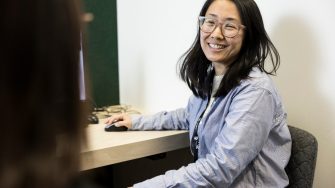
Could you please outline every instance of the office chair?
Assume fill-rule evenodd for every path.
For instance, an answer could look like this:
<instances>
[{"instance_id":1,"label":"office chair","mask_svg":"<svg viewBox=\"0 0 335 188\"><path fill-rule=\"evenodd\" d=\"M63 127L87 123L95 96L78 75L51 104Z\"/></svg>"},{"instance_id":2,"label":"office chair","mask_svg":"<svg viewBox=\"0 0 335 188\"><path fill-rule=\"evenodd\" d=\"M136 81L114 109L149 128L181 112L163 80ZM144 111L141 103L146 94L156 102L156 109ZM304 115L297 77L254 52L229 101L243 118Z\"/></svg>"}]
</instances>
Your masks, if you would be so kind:
<instances>
[{"instance_id":1,"label":"office chair","mask_svg":"<svg viewBox=\"0 0 335 188\"><path fill-rule=\"evenodd\" d=\"M289 183L288 188L312 188L316 163L318 144L316 138L310 133L304 130L292 126L288 126L291 134L292 142L291 156L288 164L285 170L289 178Z\"/></svg>"}]
</instances>

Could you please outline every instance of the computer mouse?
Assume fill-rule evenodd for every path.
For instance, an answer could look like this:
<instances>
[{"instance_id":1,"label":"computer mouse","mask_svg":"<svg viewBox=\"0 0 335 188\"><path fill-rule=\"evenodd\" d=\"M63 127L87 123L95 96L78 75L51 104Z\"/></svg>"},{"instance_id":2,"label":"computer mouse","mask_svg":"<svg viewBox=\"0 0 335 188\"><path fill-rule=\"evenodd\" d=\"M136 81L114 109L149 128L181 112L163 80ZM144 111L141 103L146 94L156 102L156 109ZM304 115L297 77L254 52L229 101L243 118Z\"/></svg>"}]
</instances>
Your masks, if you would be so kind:
<instances>
[{"instance_id":1,"label":"computer mouse","mask_svg":"<svg viewBox=\"0 0 335 188\"><path fill-rule=\"evenodd\" d=\"M98 117L94 114L90 114L88 117L88 123L91 124L98 124L99 122L99 121Z\"/></svg>"},{"instance_id":2,"label":"computer mouse","mask_svg":"<svg viewBox=\"0 0 335 188\"><path fill-rule=\"evenodd\" d=\"M114 124L109 124L105 126L105 131L110 132L117 132L122 131L126 131L129 129L125 126L117 126L113 123Z\"/></svg>"}]
</instances>

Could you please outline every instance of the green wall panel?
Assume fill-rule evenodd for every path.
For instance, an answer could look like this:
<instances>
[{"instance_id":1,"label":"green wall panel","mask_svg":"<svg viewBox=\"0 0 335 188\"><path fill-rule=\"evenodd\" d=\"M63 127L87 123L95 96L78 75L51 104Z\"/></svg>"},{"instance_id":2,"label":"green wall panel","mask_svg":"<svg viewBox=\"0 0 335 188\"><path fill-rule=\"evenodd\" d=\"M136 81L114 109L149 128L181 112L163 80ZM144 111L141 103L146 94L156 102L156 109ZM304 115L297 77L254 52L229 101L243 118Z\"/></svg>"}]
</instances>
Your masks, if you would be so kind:
<instances>
[{"instance_id":1,"label":"green wall panel","mask_svg":"<svg viewBox=\"0 0 335 188\"><path fill-rule=\"evenodd\" d=\"M86 48L87 52L86 56L88 64L88 68L91 81L91 91L92 95L91 98L98 107L102 107L102 106L119 104L119 91L118 68L117 34L117 23L116 0L85 0L84 3L85 12L93 13L94 17L93 21L87 24L86 43Z\"/></svg>"}]
</instances>

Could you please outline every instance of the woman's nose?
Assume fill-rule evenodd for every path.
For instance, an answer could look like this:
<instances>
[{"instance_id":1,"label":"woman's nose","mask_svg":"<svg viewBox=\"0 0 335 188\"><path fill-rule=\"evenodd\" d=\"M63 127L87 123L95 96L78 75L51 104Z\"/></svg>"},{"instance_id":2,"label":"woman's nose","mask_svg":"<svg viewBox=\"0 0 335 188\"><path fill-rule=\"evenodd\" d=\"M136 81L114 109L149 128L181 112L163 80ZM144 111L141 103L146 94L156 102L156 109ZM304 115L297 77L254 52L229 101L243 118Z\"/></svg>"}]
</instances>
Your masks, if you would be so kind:
<instances>
[{"instance_id":1,"label":"woman's nose","mask_svg":"<svg viewBox=\"0 0 335 188\"><path fill-rule=\"evenodd\" d=\"M217 26L211 34L211 38L220 39L224 39L224 34L223 36L222 30L220 26L221 25Z\"/></svg>"}]
</instances>

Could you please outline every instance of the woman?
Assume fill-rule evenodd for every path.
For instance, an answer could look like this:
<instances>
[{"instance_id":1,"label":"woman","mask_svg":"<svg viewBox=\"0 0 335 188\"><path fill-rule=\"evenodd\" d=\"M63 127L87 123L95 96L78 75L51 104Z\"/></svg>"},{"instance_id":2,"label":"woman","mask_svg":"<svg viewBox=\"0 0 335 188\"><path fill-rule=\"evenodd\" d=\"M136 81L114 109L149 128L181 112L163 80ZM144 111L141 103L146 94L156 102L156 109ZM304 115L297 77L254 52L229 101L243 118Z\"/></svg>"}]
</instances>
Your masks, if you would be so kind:
<instances>
[{"instance_id":1,"label":"woman","mask_svg":"<svg viewBox=\"0 0 335 188\"><path fill-rule=\"evenodd\" d=\"M0 4L0 31L1 35L0 58L0 100L2 110L0 114L1 128L0 146L1 150L0 161L0 188L25 188L29 187L38 188L59 188L70 187L78 175L80 160L81 143L86 139L83 131L85 123L82 117L86 117L86 111L80 106L79 85L79 71L80 27L80 11L79 2L75 0L37 0L28 2L24 0L2 0Z\"/></svg>"},{"instance_id":2,"label":"woman","mask_svg":"<svg viewBox=\"0 0 335 188\"><path fill-rule=\"evenodd\" d=\"M141 116L133 117L123 114L112 117L106 121L107 125L114 122L119 126L126 126L132 130L189 129L191 148L195 162L176 170L170 170L164 174L134 185L134 187L269 187L284 187L288 185L288 178L284 169L290 157L291 139L286 121L286 115L279 95L269 76L275 73L279 66L279 54L266 33L260 12L254 0L207 0L200 13L198 34L193 45L186 53L182 61L180 72L181 77L188 85L194 95L189 100L187 107L170 112L162 112L149 117ZM265 70L265 60L269 55L273 69Z\"/></svg>"}]
</instances>

